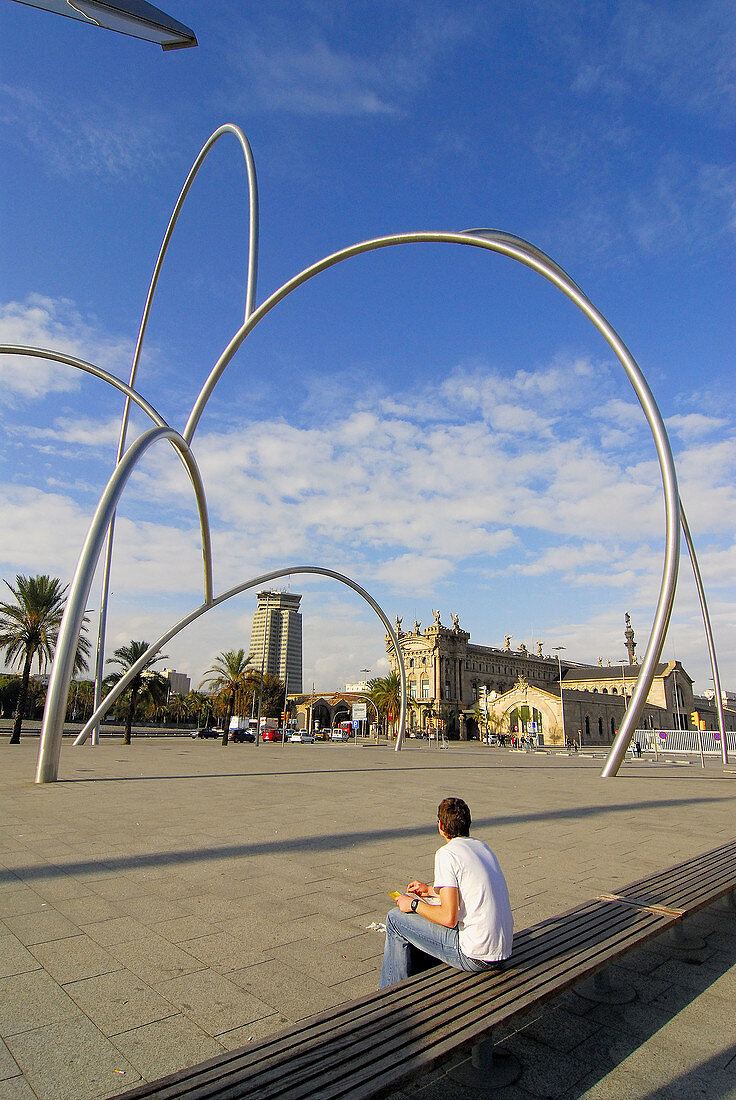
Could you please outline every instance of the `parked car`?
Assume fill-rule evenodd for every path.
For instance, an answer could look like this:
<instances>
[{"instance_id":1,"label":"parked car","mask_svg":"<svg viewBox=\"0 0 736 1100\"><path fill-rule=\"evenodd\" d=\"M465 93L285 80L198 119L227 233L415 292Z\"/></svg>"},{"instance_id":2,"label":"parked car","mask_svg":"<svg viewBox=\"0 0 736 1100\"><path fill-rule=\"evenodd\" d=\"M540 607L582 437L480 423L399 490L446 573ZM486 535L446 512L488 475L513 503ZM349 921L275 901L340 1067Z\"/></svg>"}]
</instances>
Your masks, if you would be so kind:
<instances>
[{"instance_id":1,"label":"parked car","mask_svg":"<svg viewBox=\"0 0 736 1100\"><path fill-rule=\"evenodd\" d=\"M214 728L206 727L208 728L200 728L191 732L191 738L201 738L205 739L210 738L220 738L223 732Z\"/></svg>"},{"instance_id":2,"label":"parked car","mask_svg":"<svg viewBox=\"0 0 736 1100\"><path fill-rule=\"evenodd\" d=\"M305 730L297 730L292 733L290 739L291 742L302 743L314 743L316 739L315 734Z\"/></svg>"},{"instance_id":3,"label":"parked car","mask_svg":"<svg viewBox=\"0 0 736 1100\"><path fill-rule=\"evenodd\" d=\"M261 740L264 742L280 742L284 740L288 740L288 735L283 729L269 728L265 728L261 730Z\"/></svg>"},{"instance_id":4,"label":"parked car","mask_svg":"<svg viewBox=\"0 0 736 1100\"><path fill-rule=\"evenodd\" d=\"M322 728L315 733L315 739L319 741L329 741L331 737L331 730L328 728Z\"/></svg>"},{"instance_id":5,"label":"parked car","mask_svg":"<svg viewBox=\"0 0 736 1100\"><path fill-rule=\"evenodd\" d=\"M256 738L254 733L249 730L241 729L232 729L229 733L229 741L237 743L254 743Z\"/></svg>"}]
</instances>

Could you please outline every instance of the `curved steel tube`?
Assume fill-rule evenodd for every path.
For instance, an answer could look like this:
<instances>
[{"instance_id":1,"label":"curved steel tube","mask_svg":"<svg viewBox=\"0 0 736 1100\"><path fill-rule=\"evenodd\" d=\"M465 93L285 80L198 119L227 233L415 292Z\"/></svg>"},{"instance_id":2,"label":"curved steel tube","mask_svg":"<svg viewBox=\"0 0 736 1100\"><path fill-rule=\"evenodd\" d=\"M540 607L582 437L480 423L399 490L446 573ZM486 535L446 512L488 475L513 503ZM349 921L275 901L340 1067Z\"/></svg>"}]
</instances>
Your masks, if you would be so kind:
<instances>
[{"instance_id":1,"label":"curved steel tube","mask_svg":"<svg viewBox=\"0 0 736 1100\"><path fill-rule=\"evenodd\" d=\"M681 502L681 510L682 526L693 570L701 608L713 676L714 688L721 738L721 753L724 766L728 764L728 754L721 688L714 642L707 603L694 545L684 510Z\"/></svg>"},{"instance_id":2,"label":"curved steel tube","mask_svg":"<svg viewBox=\"0 0 736 1100\"><path fill-rule=\"evenodd\" d=\"M44 711L36 778L37 783L53 782L57 778L65 712L78 638L81 630L85 607L110 520L128 480L140 459L150 447L160 439L169 439L179 452L194 486L200 513L200 523L203 534L203 554L205 558L205 608L212 605L211 572L207 575L207 561L211 562L211 550L204 489L196 462L188 446L177 431L167 426L150 428L138 437L125 453L110 479L100 500L88 532L71 585L57 640Z\"/></svg>"},{"instance_id":3,"label":"curved steel tube","mask_svg":"<svg viewBox=\"0 0 736 1100\"><path fill-rule=\"evenodd\" d=\"M638 679L631 701L602 773L603 778L616 775L632 737L651 687L671 616L678 574L681 518L677 479L671 447L660 411L641 370L626 346L609 323L560 267L539 250L513 235L491 230L481 230L478 236L468 232L415 232L368 240L329 255L292 278L261 304L235 335L213 369L195 403L183 433L184 438L190 443L208 400L218 380L247 336L272 309L291 292L318 274L353 256L396 245L415 243L452 243L484 248L507 256L536 271L557 287L578 307L605 339L624 368L640 403L652 432L663 482L666 528L663 573L652 629Z\"/></svg>"},{"instance_id":4,"label":"curved steel tube","mask_svg":"<svg viewBox=\"0 0 736 1100\"><path fill-rule=\"evenodd\" d=\"M51 350L27 346L1 344L0 349L0 354L15 354L50 360L74 367L84 372L92 375L108 383L126 396L128 402L133 401L158 427L168 427L167 423L161 415L139 394L133 389L131 385L127 385L118 378L96 365L69 355Z\"/></svg>"},{"instance_id":5,"label":"curved steel tube","mask_svg":"<svg viewBox=\"0 0 736 1100\"><path fill-rule=\"evenodd\" d=\"M73 745L81 745L115 702L124 692L135 675L144 668L147 661L182 630L212 608L249 589L260 586L280 577L298 574L311 574L324 576L345 584L361 596L374 610L390 635L401 673L402 701L396 751L400 749L404 737L406 708L406 680L403 660L397 638L386 615L378 604L366 590L346 576L330 569L312 566L297 566L273 570L235 586L213 599L210 604L202 604L178 622L154 642L105 697L76 738Z\"/></svg>"},{"instance_id":6,"label":"curved steel tube","mask_svg":"<svg viewBox=\"0 0 736 1100\"><path fill-rule=\"evenodd\" d=\"M191 186L207 156L218 140L227 133L233 133L240 143L245 160L249 195L249 239L244 320L248 318L254 306L256 290L259 228L258 223L258 197L256 171L251 147L244 132L235 124L223 124L211 135L200 151L185 181L171 215L154 268L145 303L131 367L129 386L134 385L148 321L163 262L180 213ZM113 512L108 533L102 579L94 692L94 708L99 705L104 672L106 625L114 540L115 516ZM131 400L126 400L122 416L116 463L120 462L125 448ZM93 737L93 743L97 743L97 729Z\"/></svg>"}]
</instances>

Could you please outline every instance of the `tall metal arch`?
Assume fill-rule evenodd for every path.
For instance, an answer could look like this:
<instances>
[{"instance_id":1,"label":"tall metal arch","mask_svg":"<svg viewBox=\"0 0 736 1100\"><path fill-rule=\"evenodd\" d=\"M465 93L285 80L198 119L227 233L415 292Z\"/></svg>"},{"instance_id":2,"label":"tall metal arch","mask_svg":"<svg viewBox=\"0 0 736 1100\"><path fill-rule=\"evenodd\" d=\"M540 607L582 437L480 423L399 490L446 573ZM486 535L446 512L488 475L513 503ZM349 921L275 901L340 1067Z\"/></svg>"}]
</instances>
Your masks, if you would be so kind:
<instances>
[{"instance_id":1,"label":"tall metal arch","mask_svg":"<svg viewBox=\"0 0 736 1100\"><path fill-rule=\"evenodd\" d=\"M397 751L401 748L404 738L406 710L406 678L403 658L397 637L384 611L368 592L350 578L338 572L322 567L301 565L282 568L265 573L235 586L208 602L202 604L176 623L147 648L138 660L115 685L98 706L79 734L74 742L74 746L83 744L113 704L125 691L134 677L144 668L148 660L163 648L172 639L190 624L212 609L241 593L285 576L307 574L323 576L337 581L352 589L370 605L379 617L391 639L400 669L402 698L399 720L399 733L396 746Z\"/></svg>"},{"instance_id":2,"label":"tall metal arch","mask_svg":"<svg viewBox=\"0 0 736 1100\"><path fill-rule=\"evenodd\" d=\"M196 462L188 446L177 431L167 426L152 428L142 433L128 449L112 475L101 498L89 529L70 588L58 636L48 687L40 743L36 779L38 783L53 782L57 778L65 712L77 645L82 625L85 607L106 534L119 499L131 474L146 451L159 440L169 439L178 451L190 474L199 506L203 540L203 555L205 559L205 606L212 603L211 547L204 489Z\"/></svg>"},{"instance_id":3,"label":"tall metal arch","mask_svg":"<svg viewBox=\"0 0 736 1100\"><path fill-rule=\"evenodd\" d=\"M182 435L190 444L210 396L222 374L248 335L271 310L294 290L322 272L354 256L392 246L416 243L450 243L483 248L509 257L536 271L559 289L591 322L603 337L625 370L644 413L653 436L662 478L665 507L665 549L662 579L650 637L632 700L602 773L603 777L617 774L649 693L663 647L674 601L679 563L681 514L676 472L670 443L661 414L643 373L619 335L562 268L529 242L507 233L483 229L463 232L418 232L393 235L364 241L329 255L292 278L261 304L236 334L215 365L196 400Z\"/></svg>"},{"instance_id":4,"label":"tall metal arch","mask_svg":"<svg viewBox=\"0 0 736 1100\"><path fill-rule=\"evenodd\" d=\"M226 134L233 134L240 145L244 157L248 187L249 215L248 251L244 319L247 320L253 309L256 294L259 226L257 176L251 147L246 136L239 126L227 123L219 127L206 141L191 168L173 209L154 267L142 315L130 372L129 387L134 386L150 314L164 260L179 216L191 187L202 165L217 142ZM105 646L110 579L112 567L115 523L115 512L110 519L102 578L97 650L95 668L94 709L100 704L105 658ZM130 396L124 406L121 422L116 463L121 461L125 449L130 409ZM93 735L93 742L97 743L97 726Z\"/></svg>"}]
</instances>

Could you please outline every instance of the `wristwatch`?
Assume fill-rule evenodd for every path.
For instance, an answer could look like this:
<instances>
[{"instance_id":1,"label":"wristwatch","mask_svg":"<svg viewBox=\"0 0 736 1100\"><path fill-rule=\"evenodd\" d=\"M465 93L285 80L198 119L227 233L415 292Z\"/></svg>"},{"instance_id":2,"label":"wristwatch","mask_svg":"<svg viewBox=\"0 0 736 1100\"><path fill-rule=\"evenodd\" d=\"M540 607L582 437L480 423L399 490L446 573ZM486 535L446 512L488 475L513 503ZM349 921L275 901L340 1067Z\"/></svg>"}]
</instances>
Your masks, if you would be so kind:
<instances>
[{"instance_id":1,"label":"wristwatch","mask_svg":"<svg viewBox=\"0 0 736 1100\"><path fill-rule=\"evenodd\" d=\"M417 908L419 903L419 899L418 898L414 898L411 902L411 912L416 913Z\"/></svg>"}]
</instances>

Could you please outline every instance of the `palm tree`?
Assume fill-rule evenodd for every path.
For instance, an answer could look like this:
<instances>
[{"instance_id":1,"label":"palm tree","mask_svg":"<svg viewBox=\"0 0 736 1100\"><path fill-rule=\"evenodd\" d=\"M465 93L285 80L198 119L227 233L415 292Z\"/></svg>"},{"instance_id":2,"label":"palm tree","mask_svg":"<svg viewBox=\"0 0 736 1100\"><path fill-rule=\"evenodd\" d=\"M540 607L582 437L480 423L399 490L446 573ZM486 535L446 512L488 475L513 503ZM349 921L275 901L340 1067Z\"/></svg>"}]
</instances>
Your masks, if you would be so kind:
<instances>
[{"instance_id":1,"label":"palm tree","mask_svg":"<svg viewBox=\"0 0 736 1100\"><path fill-rule=\"evenodd\" d=\"M399 714L401 701L401 680L398 672L390 672L389 677L378 677L369 681L369 695L381 714L388 719L389 712L394 716L389 720L392 724Z\"/></svg>"},{"instance_id":2,"label":"palm tree","mask_svg":"<svg viewBox=\"0 0 736 1100\"><path fill-rule=\"evenodd\" d=\"M39 672L52 660L66 601L67 586L62 586L60 579L44 575L28 576L17 574L15 586L5 581L14 598L15 603L0 603L0 648L5 650L6 661L21 668L21 678L11 744L19 744L23 717L27 702L31 669L35 657ZM87 659L91 645L84 635L86 615L75 654L74 671L81 671L87 668Z\"/></svg>"},{"instance_id":3,"label":"palm tree","mask_svg":"<svg viewBox=\"0 0 736 1100\"><path fill-rule=\"evenodd\" d=\"M165 683L160 674L154 672L145 677L145 673L157 662L168 659L166 655L150 657L132 680L128 689L129 695L125 721L124 745L130 745L132 738L132 723L139 698L146 695L154 696L156 682ZM112 685L118 682L143 655L149 647L149 642L131 640L129 644L115 650L113 656L107 659L106 664L119 664L121 671L106 676L106 684Z\"/></svg>"},{"instance_id":4,"label":"palm tree","mask_svg":"<svg viewBox=\"0 0 736 1100\"><path fill-rule=\"evenodd\" d=\"M251 657L246 657L242 648L237 651L231 650L220 653L208 670L199 687L209 685L214 692L224 694L227 699L227 709L222 741L223 746L227 746L230 722L235 712L235 706L237 695L245 692L248 667Z\"/></svg>"}]
</instances>

